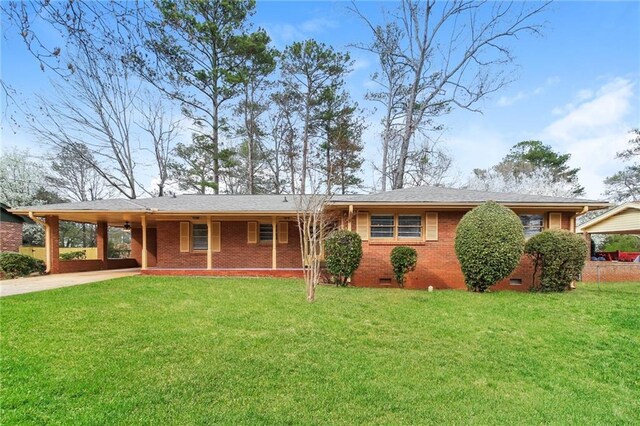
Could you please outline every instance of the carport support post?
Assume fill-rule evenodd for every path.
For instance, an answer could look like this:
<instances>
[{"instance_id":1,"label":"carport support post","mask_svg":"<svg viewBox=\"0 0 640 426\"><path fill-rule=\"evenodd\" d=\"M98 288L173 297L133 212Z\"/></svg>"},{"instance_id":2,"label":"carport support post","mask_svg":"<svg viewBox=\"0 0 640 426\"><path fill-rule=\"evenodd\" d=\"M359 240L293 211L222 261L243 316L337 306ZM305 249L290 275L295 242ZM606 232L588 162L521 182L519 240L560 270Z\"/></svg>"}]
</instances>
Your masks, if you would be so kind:
<instances>
[{"instance_id":1,"label":"carport support post","mask_svg":"<svg viewBox=\"0 0 640 426\"><path fill-rule=\"evenodd\" d=\"M210 215L207 218L207 255L207 269L209 270L213 269L213 260L212 256L213 250L212 251L213 242L213 238L212 219Z\"/></svg>"},{"instance_id":2,"label":"carport support post","mask_svg":"<svg viewBox=\"0 0 640 426\"><path fill-rule=\"evenodd\" d=\"M103 269L106 269L106 265L108 258L108 223L104 221L98 221L96 225L96 232L97 254L97 258L101 260L103 264Z\"/></svg>"},{"instance_id":3,"label":"carport support post","mask_svg":"<svg viewBox=\"0 0 640 426\"><path fill-rule=\"evenodd\" d=\"M45 216L45 220L47 225L45 228L45 245L47 264L50 273L52 274L59 273L59 220L58 216Z\"/></svg>"},{"instance_id":4,"label":"carport support post","mask_svg":"<svg viewBox=\"0 0 640 426\"><path fill-rule=\"evenodd\" d=\"M147 269L147 235L146 216L142 216L141 218L142 238L141 261L141 267L142 271Z\"/></svg>"},{"instance_id":5,"label":"carport support post","mask_svg":"<svg viewBox=\"0 0 640 426\"><path fill-rule=\"evenodd\" d=\"M277 269L277 220L275 216L273 216L272 219L272 269Z\"/></svg>"}]
</instances>

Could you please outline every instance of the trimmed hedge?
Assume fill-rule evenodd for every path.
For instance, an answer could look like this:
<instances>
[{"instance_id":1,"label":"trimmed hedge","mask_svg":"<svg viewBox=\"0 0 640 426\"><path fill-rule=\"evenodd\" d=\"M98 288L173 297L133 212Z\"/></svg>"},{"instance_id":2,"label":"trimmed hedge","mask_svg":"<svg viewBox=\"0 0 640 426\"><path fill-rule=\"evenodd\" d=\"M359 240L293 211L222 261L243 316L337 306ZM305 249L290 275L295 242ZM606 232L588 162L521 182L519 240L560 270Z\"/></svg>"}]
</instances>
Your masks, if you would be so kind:
<instances>
[{"instance_id":1,"label":"trimmed hedge","mask_svg":"<svg viewBox=\"0 0 640 426\"><path fill-rule=\"evenodd\" d=\"M458 225L455 240L455 251L463 272L468 289L477 292L483 292L491 286L508 276L516 268L520 261L524 251L525 240L523 226L518 216L511 210L492 201L488 201L465 214Z\"/></svg>"},{"instance_id":2,"label":"trimmed hedge","mask_svg":"<svg viewBox=\"0 0 640 426\"><path fill-rule=\"evenodd\" d=\"M38 259L17 253L9 252L2 252L0 255L0 274L7 278L13 278L25 276L35 273L44 274L46 267L44 262Z\"/></svg>"},{"instance_id":3,"label":"trimmed hedge","mask_svg":"<svg viewBox=\"0 0 640 426\"><path fill-rule=\"evenodd\" d=\"M546 292L560 292L568 289L572 281L576 280L584 267L588 251L587 244L583 238L577 234L564 230L546 230L530 238L526 243L525 252L532 257L535 266L533 279L534 287L536 274L541 271L540 286L533 288Z\"/></svg>"},{"instance_id":4,"label":"trimmed hedge","mask_svg":"<svg viewBox=\"0 0 640 426\"><path fill-rule=\"evenodd\" d=\"M325 257L326 269L332 276L337 285L346 286L349 279L359 266L362 256L362 242L361 237L357 233L345 230L339 230L332 233L325 241Z\"/></svg>"},{"instance_id":5,"label":"trimmed hedge","mask_svg":"<svg viewBox=\"0 0 640 426\"><path fill-rule=\"evenodd\" d=\"M395 278L400 287L404 287L405 277L408 272L414 270L417 262L417 252L413 247L400 246L394 248L391 253L391 263L393 267Z\"/></svg>"},{"instance_id":6,"label":"trimmed hedge","mask_svg":"<svg viewBox=\"0 0 640 426\"><path fill-rule=\"evenodd\" d=\"M65 261L70 260L84 260L86 259L86 255L85 251L81 250L78 251L68 252L60 254L60 259Z\"/></svg>"}]
</instances>

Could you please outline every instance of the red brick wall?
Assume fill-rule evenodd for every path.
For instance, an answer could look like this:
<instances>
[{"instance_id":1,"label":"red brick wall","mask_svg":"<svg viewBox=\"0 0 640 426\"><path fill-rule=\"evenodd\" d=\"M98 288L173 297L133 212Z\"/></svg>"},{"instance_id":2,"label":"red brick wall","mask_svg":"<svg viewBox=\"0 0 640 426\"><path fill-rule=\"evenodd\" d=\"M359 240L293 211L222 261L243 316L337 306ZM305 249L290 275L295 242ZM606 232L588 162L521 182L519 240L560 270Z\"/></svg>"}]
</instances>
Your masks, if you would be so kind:
<instances>
[{"instance_id":1,"label":"red brick wall","mask_svg":"<svg viewBox=\"0 0 640 426\"><path fill-rule=\"evenodd\" d=\"M272 267L272 244L247 244L247 221L222 221L220 226L221 232L221 252L213 252L213 268L238 268L247 269ZM157 267L164 268L181 268L185 269L196 268L204 269L207 265L206 251L180 253L180 222L157 222ZM296 222L289 222L289 229L288 244L277 243L277 268L301 268L301 257L299 247L299 237Z\"/></svg>"},{"instance_id":2,"label":"red brick wall","mask_svg":"<svg viewBox=\"0 0 640 426\"><path fill-rule=\"evenodd\" d=\"M147 228L147 267L153 267L157 265L157 228ZM142 228L131 228L131 252L130 257L137 261L138 265L142 264Z\"/></svg>"},{"instance_id":3,"label":"red brick wall","mask_svg":"<svg viewBox=\"0 0 640 426\"><path fill-rule=\"evenodd\" d=\"M135 259L111 259L104 262L98 258L94 260L77 260L61 261L59 262L58 273L64 273L81 272L105 270L115 269L132 268L139 266Z\"/></svg>"},{"instance_id":4,"label":"red brick wall","mask_svg":"<svg viewBox=\"0 0 640 426\"><path fill-rule=\"evenodd\" d=\"M19 248L22 243L22 223L6 222L0 222L0 252L18 252Z\"/></svg>"},{"instance_id":5,"label":"red brick wall","mask_svg":"<svg viewBox=\"0 0 640 426\"><path fill-rule=\"evenodd\" d=\"M390 255L393 248L399 245L410 245L417 250L418 258L416 269L408 274L405 288L418 289L425 289L432 285L435 289L445 289L449 288L460 289L466 288L459 263L455 254L454 245L456 226L466 211L441 211L438 216L438 241L431 241L416 243L382 243L373 241L363 242L363 256L360 266L354 275L352 282L355 286L378 287L396 287L397 284L393 278L393 272L390 261ZM523 256L520 264L510 276L493 286L491 290L501 290L508 289L528 291L532 283L533 273L533 265L528 257ZM570 229L572 213L564 213L562 224L563 229ZM521 279L522 285L511 285L511 279ZM391 284L381 284L380 279L391 279Z\"/></svg>"},{"instance_id":6,"label":"red brick wall","mask_svg":"<svg viewBox=\"0 0 640 426\"><path fill-rule=\"evenodd\" d=\"M616 282L633 281L640 282L640 263L630 262L609 262L587 261L582 273L582 281L587 282Z\"/></svg>"}]
</instances>

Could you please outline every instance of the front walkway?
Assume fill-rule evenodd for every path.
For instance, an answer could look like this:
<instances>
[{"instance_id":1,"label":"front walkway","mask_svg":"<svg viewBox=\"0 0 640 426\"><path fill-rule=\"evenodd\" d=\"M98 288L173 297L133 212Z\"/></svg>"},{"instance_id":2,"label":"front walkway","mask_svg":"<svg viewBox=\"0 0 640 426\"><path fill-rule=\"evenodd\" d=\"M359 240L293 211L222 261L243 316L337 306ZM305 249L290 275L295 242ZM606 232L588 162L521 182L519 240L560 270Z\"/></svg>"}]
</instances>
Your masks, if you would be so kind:
<instances>
[{"instance_id":1,"label":"front walkway","mask_svg":"<svg viewBox=\"0 0 640 426\"><path fill-rule=\"evenodd\" d=\"M128 269L121 269L98 271L58 274L3 280L0 281L0 297L47 290L58 288L78 285L117 278L131 276L140 274L140 268L132 268Z\"/></svg>"}]
</instances>

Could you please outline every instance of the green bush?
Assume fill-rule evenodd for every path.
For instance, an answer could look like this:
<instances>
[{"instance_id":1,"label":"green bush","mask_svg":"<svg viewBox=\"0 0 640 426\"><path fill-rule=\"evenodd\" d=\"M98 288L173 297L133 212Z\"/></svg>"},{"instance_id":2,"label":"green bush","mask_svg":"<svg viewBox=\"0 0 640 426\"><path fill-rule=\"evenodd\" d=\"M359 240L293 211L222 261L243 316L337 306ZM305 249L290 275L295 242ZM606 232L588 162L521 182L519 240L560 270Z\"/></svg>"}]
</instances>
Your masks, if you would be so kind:
<instances>
[{"instance_id":1,"label":"green bush","mask_svg":"<svg viewBox=\"0 0 640 426\"><path fill-rule=\"evenodd\" d=\"M400 246L394 248L391 253L391 262L394 272L394 276L400 287L404 287L405 277L408 272L414 270L417 262L417 252L413 247Z\"/></svg>"},{"instance_id":2,"label":"green bush","mask_svg":"<svg viewBox=\"0 0 640 426\"><path fill-rule=\"evenodd\" d=\"M7 278L12 278L30 275L30 274L35 273L43 274L46 268L44 262L38 259L17 253L9 252L2 252L0 255L0 273Z\"/></svg>"},{"instance_id":3,"label":"green bush","mask_svg":"<svg viewBox=\"0 0 640 426\"><path fill-rule=\"evenodd\" d=\"M345 230L339 230L332 233L325 241L325 257L326 269L332 276L337 285L347 286L348 280L359 266L362 256L362 243L361 238L357 233Z\"/></svg>"},{"instance_id":4,"label":"green bush","mask_svg":"<svg viewBox=\"0 0 640 426\"><path fill-rule=\"evenodd\" d=\"M511 210L492 201L488 201L465 214L458 225L455 240L455 251L461 267L468 289L477 292L483 292L489 287L508 276L516 267L519 263L524 251L525 240L523 226L518 216Z\"/></svg>"},{"instance_id":5,"label":"green bush","mask_svg":"<svg viewBox=\"0 0 640 426\"><path fill-rule=\"evenodd\" d=\"M586 242L578 235L565 230L547 230L530 238L527 242L525 248L526 253L533 258L535 268L533 278L534 286L536 274L541 271L539 291L559 292L566 290L573 280L577 279L584 266L588 250Z\"/></svg>"},{"instance_id":6,"label":"green bush","mask_svg":"<svg viewBox=\"0 0 640 426\"><path fill-rule=\"evenodd\" d=\"M625 235L620 234L620 235L608 235L604 241L602 251L614 251L633 252L640 251L640 236L634 235Z\"/></svg>"},{"instance_id":7,"label":"green bush","mask_svg":"<svg viewBox=\"0 0 640 426\"><path fill-rule=\"evenodd\" d=\"M60 259L65 261L70 260L82 260L86 259L86 255L85 251L81 250L77 251L70 252L60 254Z\"/></svg>"}]
</instances>

